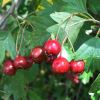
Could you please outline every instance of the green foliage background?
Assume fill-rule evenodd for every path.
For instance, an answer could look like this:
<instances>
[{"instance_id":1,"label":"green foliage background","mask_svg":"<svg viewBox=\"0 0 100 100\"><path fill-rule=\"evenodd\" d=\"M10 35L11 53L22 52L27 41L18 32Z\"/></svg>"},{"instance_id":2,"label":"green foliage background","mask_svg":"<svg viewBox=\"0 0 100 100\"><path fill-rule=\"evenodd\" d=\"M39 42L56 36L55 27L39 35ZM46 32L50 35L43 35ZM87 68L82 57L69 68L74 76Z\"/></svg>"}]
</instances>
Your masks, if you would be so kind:
<instances>
[{"instance_id":1,"label":"green foliage background","mask_svg":"<svg viewBox=\"0 0 100 100\"><path fill-rule=\"evenodd\" d=\"M88 35L86 34L86 30L91 30L91 27L96 26L98 25L100 28L100 4L99 6L100 2L99 0L22 0L21 4L18 9L14 11L14 14L8 17L6 22L6 26L4 30L0 30L0 86L0 92L1 100L91 100L89 99L95 100L99 100L100 92L100 73L99 75L100 69L100 40L99 36L94 36ZM78 84L74 84L69 80L66 77L66 75L55 75L51 73L50 67L51 66L46 63L44 63L40 65L36 64L33 65L31 69L27 70L21 70L17 71L16 75L11 77L7 76L2 73L3 62L7 59L9 58L14 59L16 56L16 50L19 48L21 41L22 43L19 53L20 52L21 55L29 55L30 50L34 47L38 45L43 45L44 42L51 36L52 39L56 37L57 32L59 37L59 41L61 44L63 40L67 35L67 39L63 47L64 53L65 55L66 53L66 57L70 62L72 59L79 60L84 59L86 63L84 72L80 77L81 82ZM0 12L2 13L3 11L8 10L11 5L11 1L9 1L5 6L0 8ZM2 0L0 0L0 5L2 5Z\"/></svg>"}]
</instances>

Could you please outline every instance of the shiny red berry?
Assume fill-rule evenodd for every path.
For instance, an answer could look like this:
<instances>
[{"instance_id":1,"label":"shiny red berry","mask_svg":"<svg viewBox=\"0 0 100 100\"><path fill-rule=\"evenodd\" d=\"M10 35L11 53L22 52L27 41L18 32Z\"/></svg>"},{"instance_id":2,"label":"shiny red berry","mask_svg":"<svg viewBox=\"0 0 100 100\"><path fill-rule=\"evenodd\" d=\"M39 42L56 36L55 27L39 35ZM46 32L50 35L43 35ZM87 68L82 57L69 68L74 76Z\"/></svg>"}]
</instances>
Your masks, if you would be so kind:
<instances>
[{"instance_id":1,"label":"shiny red berry","mask_svg":"<svg viewBox=\"0 0 100 100\"><path fill-rule=\"evenodd\" d=\"M44 51L42 47L43 46L38 46L34 48L33 48L31 52L31 54L30 54L33 59L35 63L40 63L44 60L45 54L44 56Z\"/></svg>"},{"instance_id":2,"label":"shiny red berry","mask_svg":"<svg viewBox=\"0 0 100 100\"><path fill-rule=\"evenodd\" d=\"M16 69L25 68L23 67L27 65L27 63L26 58L24 56L18 55L15 59L13 63Z\"/></svg>"},{"instance_id":3,"label":"shiny red berry","mask_svg":"<svg viewBox=\"0 0 100 100\"><path fill-rule=\"evenodd\" d=\"M71 71L75 73L81 73L85 70L84 69L85 64L83 60L79 60L81 61L71 61L70 64Z\"/></svg>"},{"instance_id":4,"label":"shiny red berry","mask_svg":"<svg viewBox=\"0 0 100 100\"><path fill-rule=\"evenodd\" d=\"M55 74L56 73L62 74L69 71L69 63L65 58L61 57L57 58L56 58L53 63L52 66L52 70Z\"/></svg>"},{"instance_id":5,"label":"shiny red berry","mask_svg":"<svg viewBox=\"0 0 100 100\"><path fill-rule=\"evenodd\" d=\"M61 52L61 47L60 43L56 40L49 40L47 41L46 41L44 45L44 49L47 54L52 54L56 55L59 54L60 50Z\"/></svg>"},{"instance_id":6,"label":"shiny red berry","mask_svg":"<svg viewBox=\"0 0 100 100\"><path fill-rule=\"evenodd\" d=\"M22 67L25 69L27 69L33 66L31 65L34 64L32 57L28 56L25 57L27 64L24 66Z\"/></svg>"},{"instance_id":7,"label":"shiny red berry","mask_svg":"<svg viewBox=\"0 0 100 100\"><path fill-rule=\"evenodd\" d=\"M16 71L16 69L14 68L12 60L8 60L4 62L3 71L4 74L12 76L13 75L15 75Z\"/></svg>"}]
</instances>

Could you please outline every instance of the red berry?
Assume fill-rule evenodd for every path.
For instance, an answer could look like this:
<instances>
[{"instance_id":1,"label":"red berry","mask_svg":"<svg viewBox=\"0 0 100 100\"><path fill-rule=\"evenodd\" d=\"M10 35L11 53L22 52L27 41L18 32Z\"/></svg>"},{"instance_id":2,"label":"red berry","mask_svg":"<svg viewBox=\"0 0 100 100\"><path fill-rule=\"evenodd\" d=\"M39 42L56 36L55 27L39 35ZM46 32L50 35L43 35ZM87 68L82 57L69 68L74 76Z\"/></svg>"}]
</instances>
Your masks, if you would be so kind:
<instances>
[{"instance_id":1,"label":"red berry","mask_svg":"<svg viewBox=\"0 0 100 100\"><path fill-rule=\"evenodd\" d=\"M85 70L84 69L85 64L83 60L79 60L81 61L71 61L70 64L71 71L75 73L81 73Z\"/></svg>"},{"instance_id":2,"label":"red berry","mask_svg":"<svg viewBox=\"0 0 100 100\"><path fill-rule=\"evenodd\" d=\"M76 73L74 76L73 74L73 78L72 81L77 84L80 82L79 79L78 75Z\"/></svg>"},{"instance_id":3,"label":"red berry","mask_svg":"<svg viewBox=\"0 0 100 100\"><path fill-rule=\"evenodd\" d=\"M57 58L56 58L53 63L52 66L52 71L56 73L60 73L59 74L61 73L62 74L66 72L68 72L69 68L69 63L65 58L61 57Z\"/></svg>"},{"instance_id":4,"label":"red berry","mask_svg":"<svg viewBox=\"0 0 100 100\"><path fill-rule=\"evenodd\" d=\"M24 56L18 55L15 59L13 63L14 63L14 67L17 69L24 68L25 65L26 67L27 63L27 62Z\"/></svg>"},{"instance_id":5,"label":"red berry","mask_svg":"<svg viewBox=\"0 0 100 100\"><path fill-rule=\"evenodd\" d=\"M47 54L52 54L56 55L59 54L60 50L61 52L61 47L60 43L56 40L50 40L46 41L46 43L44 45L44 50L45 50Z\"/></svg>"},{"instance_id":6,"label":"red berry","mask_svg":"<svg viewBox=\"0 0 100 100\"><path fill-rule=\"evenodd\" d=\"M4 74L12 76L13 75L15 75L16 71L16 70L13 65L13 62L10 60L6 60L8 61L4 62L3 71Z\"/></svg>"},{"instance_id":7,"label":"red berry","mask_svg":"<svg viewBox=\"0 0 100 100\"><path fill-rule=\"evenodd\" d=\"M33 64L34 64L32 57L28 56L24 57L26 58L27 64L22 68L26 69L30 68L32 65Z\"/></svg>"},{"instance_id":8,"label":"red berry","mask_svg":"<svg viewBox=\"0 0 100 100\"><path fill-rule=\"evenodd\" d=\"M42 47L43 46L38 46L34 48L33 48L31 52L31 56L33 59L35 63L41 63L44 59L45 55L44 57L44 51Z\"/></svg>"},{"instance_id":9,"label":"red berry","mask_svg":"<svg viewBox=\"0 0 100 100\"><path fill-rule=\"evenodd\" d=\"M78 82L79 84L79 78L77 74L72 73L68 73L66 74L67 78L68 79L72 81L72 82L77 84Z\"/></svg>"}]
</instances>

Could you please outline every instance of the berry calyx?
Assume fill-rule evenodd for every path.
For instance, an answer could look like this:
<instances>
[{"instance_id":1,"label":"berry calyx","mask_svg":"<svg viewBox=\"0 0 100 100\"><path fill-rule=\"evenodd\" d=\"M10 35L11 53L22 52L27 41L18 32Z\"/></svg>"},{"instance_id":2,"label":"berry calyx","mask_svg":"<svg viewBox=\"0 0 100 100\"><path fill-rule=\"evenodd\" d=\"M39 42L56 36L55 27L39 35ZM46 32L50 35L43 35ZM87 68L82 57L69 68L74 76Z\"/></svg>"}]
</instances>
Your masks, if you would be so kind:
<instances>
[{"instance_id":1,"label":"berry calyx","mask_svg":"<svg viewBox=\"0 0 100 100\"><path fill-rule=\"evenodd\" d=\"M13 61L12 60L8 60L4 62L3 71L4 74L12 76L13 75L15 75L16 71L16 70L13 65Z\"/></svg>"},{"instance_id":2,"label":"berry calyx","mask_svg":"<svg viewBox=\"0 0 100 100\"><path fill-rule=\"evenodd\" d=\"M77 73L81 73L85 70L84 69L85 64L83 60L77 61L73 61L73 59L70 63L70 67L72 72Z\"/></svg>"},{"instance_id":3,"label":"berry calyx","mask_svg":"<svg viewBox=\"0 0 100 100\"><path fill-rule=\"evenodd\" d=\"M43 46L38 46L34 48L33 48L31 52L31 54L30 54L33 59L34 62L37 63L41 63L44 59L45 58L44 51L42 47Z\"/></svg>"},{"instance_id":4,"label":"berry calyx","mask_svg":"<svg viewBox=\"0 0 100 100\"><path fill-rule=\"evenodd\" d=\"M51 55L53 54L48 55L47 53L46 58L46 62L52 64L50 63L54 63L52 62L58 57L55 55Z\"/></svg>"},{"instance_id":5,"label":"berry calyx","mask_svg":"<svg viewBox=\"0 0 100 100\"><path fill-rule=\"evenodd\" d=\"M58 55L61 50L61 46L59 42L56 40L49 40L47 41L46 41L44 45L44 49L47 54L51 54Z\"/></svg>"},{"instance_id":6,"label":"berry calyx","mask_svg":"<svg viewBox=\"0 0 100 100\"><path fill-rule=\"evenodd\" d=\"M25 69L27 69L31 67L32 65L33 64L34 64L32 57L28 56L25 57L27 64L24 66L22 67Z\"/></svg>"},{"instance_id":7,"label":"berry calyx","mask_svg":"<svg viewBox=\"0 0 100 100\"><path fill-rule=\"evenodd\" d=\"M69 63L65 58L61 57L57 58L56 58L53 63L52 66L52 70L55 74L56 73L62 74L69 71Z\"/></svg>"},{"instance_id":8,"label":"berry calyx","mask_svg":"<svg viewBox=\"0 0 100 100\"><path fill-rule=\"evenodd\" d=\"M17 69L24 68L25 65L26 67L27 63L27 62L24 56L19 55L17 56L16 57L13 63L15 68Z\"/></svg>"}]
</instances>

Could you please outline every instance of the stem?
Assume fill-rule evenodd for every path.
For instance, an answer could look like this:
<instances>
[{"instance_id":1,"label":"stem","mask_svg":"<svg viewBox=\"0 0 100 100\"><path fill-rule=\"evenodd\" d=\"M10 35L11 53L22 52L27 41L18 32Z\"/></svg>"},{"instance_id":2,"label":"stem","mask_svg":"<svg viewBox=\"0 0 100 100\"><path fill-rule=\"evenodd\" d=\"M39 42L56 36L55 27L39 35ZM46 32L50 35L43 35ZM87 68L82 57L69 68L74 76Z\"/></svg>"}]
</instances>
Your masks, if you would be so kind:
<instances>
[{"instance_id":1,"label":"stem","mask_svg":"<svg viewBox=\"0 0 100 100\"><path fill-rule=\"evenodd\" d=\"M17 18L16 17L17 24L18 22L19 30L17 35L16 44L16 52L18 55L18 49L17 51L18 46L18 42L19 34L21 30L21 27L19 22Z\"/></svg>"},{"instance_id":2,"label":"stem","mask_svg":"<svg viewBox=\"0 0 100 100\"><path fill-rule=\"evenodd\" d=\"M93 19L89 19L85 20L82 20L73 24L68 26L68 28L69 28L77 24L87 21L95 22L100 24L100 21ZM68 37L68 40L72 48L73 52L75 52L73 45L69 37L68 36L67 32L66 34L67 34L62 42L62 46L64 44ZM66 24L65 26L64 30L65 32ZM99 34L100 33L100 29L99 32L96 34Z\"/></svg>"},{"instance_id":3,"label":"stem","mask_svg":"<svg viewBox=\"0 0 100 100\"><path fill-rule=\"evenodd\" d=\"M68 37L67 35L66 35L62 42L62 47L66 41Z\"/></svg>"},{"instance_id":4,"label":"stem","mask_svg":"<svg viewBox=\"0 0 100 100\"><path fill-rule=\"evenodd\" d=\"M17 35L16 44L16 54L18 54L18 44L19 34L21 30L21 28L20 28Z\"/></svg>"},{"instance_id":5,"label":"stem","mask_svg":"<svg viewBox=\"0 0 100 100\"><path fill-rule=\"evenodd\" d=\"M34 28L32 24L30 24L32 23L27 20L25 20L26 23L31 26L31 27L34 32Z\"/></svg>"},{"instance_id":6,"label":"stem","mask_svg":"<svg viewBox=\"0 0 100 100\"><path fill-rule=\"evenodd\" d=\"M69 37L68 40L72 48L73 53L75 54L74 46L73 45Z\"/></svg>"},{"instance_id":7,"label":"stem","mask_svg":"<svg viewBox=\"0 0 100 100\"><path fill-rule=\"evenodd\" d=\"M67 34L62 42L62 47L66 41L68 37L68 34L65 32ZM72 16L71 15L68 19L68 20L65 25L64 30L65 31L67 25L70 20L71 20Z\"/></svg>"},{"instance_id":8,"label":"stem","mask_svg":"<svg viewBox=\"0 0 100 100\"><path fill-rule=\"evenodd\" d=\"M56 36L56 41L58 39L59 31L60 33L61 26L63 23L71 18L73 18L71 17L75 14L73 14L69 16L66 20L62 21L63 22L59 24L59 26ZM68 22L69 22L69 21L68 20ZM66 24L67 24L67 23L66 22ZM65 25L65 27L66 27L66 26Z\"/></svg>"},{"instance_id":9,"label":"stem","mask_svg":"<svg viewBox=\"0 0 100 100\"><path fill-rule=\"evenodd\" d=\"M91 17L89 15L89 18L86 14L80 13L78 14L88 19Z\"/></svg>"},{"instance_id":10,"label":"stem","mask_svg":"<svg viewBox=\"0 0 100 100\"><path fill-rule=\"evenodd\" d=\"M96 35L97 38L100 33L100 29L99 29Z\"/></svg>"},{"instance_id":11,"label":"stem","mask_svg":"<svg viewBox=\"0 0 100 100\"><path fill-rule=\"evenodd\" d=\"M85 14L82 13L74 13L73 15L81 15L87 18L87 21L91 21L100 24L100 21L97 20L88 13L86 13L88 16L85 15ZM88 16L90 16L88 17Z\"/></svg>"},{"instance_id":12,"label":"stem","mask_svg":"<svg viewBox=\"0 0 100 100\"><path fill-rule=\"evenodd\" d=\"M35 12L37 11L32 11L34 12L29 13L26 18L27 18L33 14L37 13Z\"/></svg>"},{"instance_id":13,"label":"stem","mask_svg":"<svg viewBox=\"0 0 100 100\"><path fill-rule=\"evenodd\" d=\"M21 48L24 35L24 33L26 25L25 25L22 31L22 33L20 45L18 51L17 55L18 54L19 54Z\"/></svg>"},{"instance_id":14,"label":"stem","mask_svg":"<svg viewBox=\"0 0 100 100\"><path fill-rule=\"evenodd\" d=\"M99 21L95 19L89 19L85 21L90 21L95 23L100 24L100 21Z\"/></svg>"},{"instance_id":15,"label":"stem","mask_svg":"<svg viewBox=\"0 0 100 100\"><path fill-rule=\"evenodd\" d=\"M94 17L93 17L88 13L86 13L90 18L94 19Z\"/></svg>"},{"instance_id":16,"label":"stem","mask_svg":"<svg viewBox=\"0 0 100 100\"><path fill-rule=\"evenodd\" d=\"M69 42L71 46L74 53L75 53L75 51L72 43L66 31L65 30L68 22L71 20L72 16L68 19L70 20L65 24L64 30L66 34L66 35L63 41L62 42L62 47L63 45L66 41L68 39Z\"/></svg>"},{"instance_id":17,"label":"stem","mask_svg":"<svg viewBox=\"0 0 100 100\"><path fill-rule=\"evenodd\" d=\"M61 28L61 24L63 23L59 24L58 23L59 27L56 35L56 40L58 40L58 36Z\"/></svg>"},{"instance_id":18,"label":"stem","mask_svg":"<svg viewBox=\"0 0 100 100\"><path fill-rule=\"evenodd\" d=\"M80 23L85 22L87 21L88 23L88 21L98 23L100 24L100 21L92 19L88 19L86 20L82 20L73 24L68 26L69 28L75 25Z\"/></svg>"}]
</instances>

